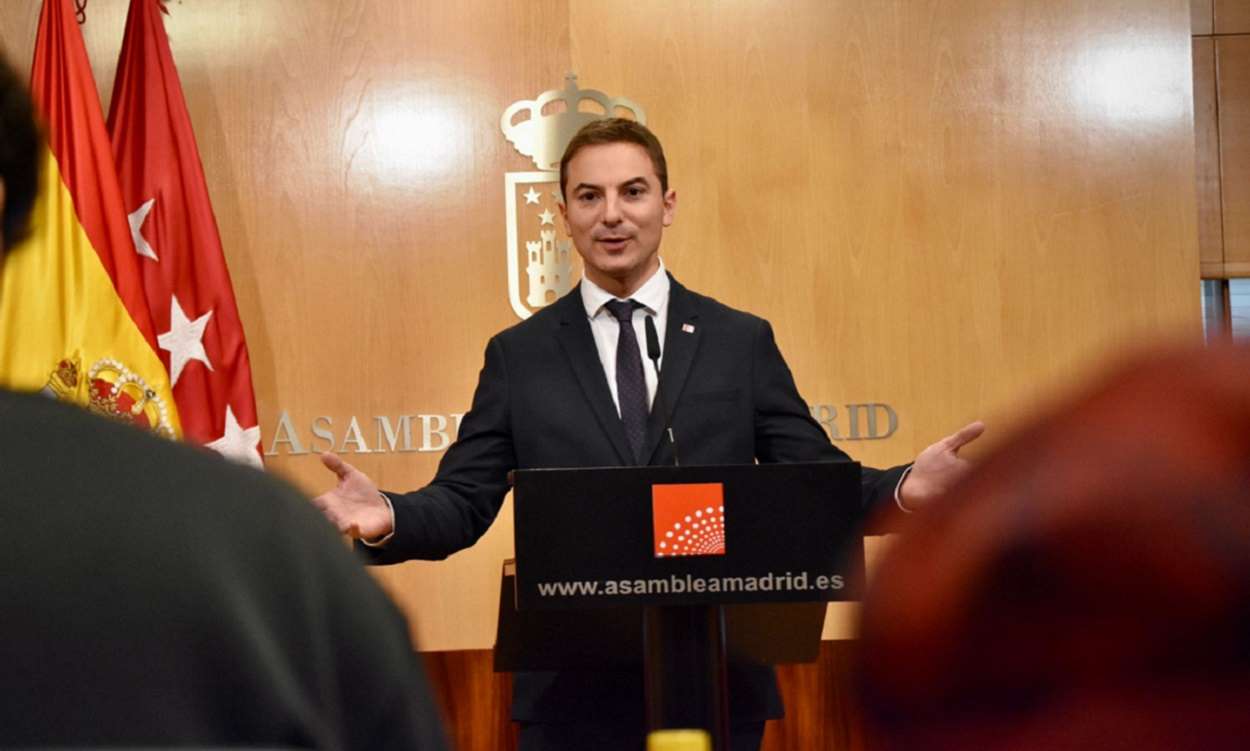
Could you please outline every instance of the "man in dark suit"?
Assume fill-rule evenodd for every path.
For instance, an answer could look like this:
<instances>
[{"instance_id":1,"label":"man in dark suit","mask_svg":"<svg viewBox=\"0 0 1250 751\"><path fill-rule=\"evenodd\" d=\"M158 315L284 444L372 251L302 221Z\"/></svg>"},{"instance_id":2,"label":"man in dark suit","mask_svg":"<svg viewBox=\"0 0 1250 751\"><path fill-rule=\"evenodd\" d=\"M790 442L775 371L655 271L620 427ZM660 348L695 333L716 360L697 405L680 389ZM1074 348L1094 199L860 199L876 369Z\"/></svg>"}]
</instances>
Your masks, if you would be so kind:
<instances>
[{"instance_id":1,"label":"man in dark suit","mask_svg":"<svg viewBox=\"0 0 1250 751\"><path fill-rule=\"evenodd\" d=\"M564 298L490 340L472 405L430 486L408 494L381 494L369 479L330 453L322 459L339 477L338 486L314 501L341 530L363 541L358 547L371 563L441 558L473 544L491 524L508 490L507 471L520 468L672 464L673 448L663 437L664 415L649 408L658 387L670 408L672 426L685 465L847 460L809 415L766 321L686 289L666 273L658 253L663 230L673 222L677 194L668 187L666 162L657 138L643 126L628 120L608 119L588 124L570 141L561 164L562 216L585 266L582 284ZM594 673L517 674L512 717L522 723L521 748L639 748L642 736L641 670L625 675ZM864 515L923 501L946 487L966 470L956 450L983 430L976 423L924 451L913 466L864 471ZM770 670L731 675L731 718L735 725L734 748L757 748L765 718L780 716L780 702ZM660 380L643 364L644 318L655 317L663 353Z\"/></svg>"}]
</instances>

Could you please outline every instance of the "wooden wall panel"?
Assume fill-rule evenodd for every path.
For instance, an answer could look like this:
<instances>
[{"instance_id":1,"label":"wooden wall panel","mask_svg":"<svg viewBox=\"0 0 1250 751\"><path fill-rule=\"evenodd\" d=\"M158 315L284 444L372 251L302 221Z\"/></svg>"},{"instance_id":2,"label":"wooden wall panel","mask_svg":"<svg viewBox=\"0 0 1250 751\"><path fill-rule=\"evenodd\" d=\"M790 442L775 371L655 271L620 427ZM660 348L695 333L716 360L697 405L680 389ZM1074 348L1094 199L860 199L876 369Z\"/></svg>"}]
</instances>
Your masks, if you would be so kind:
<instances>
[{"instance_id":1,"label":"wooden wall panel","mask_svg":"<svg viewBox=\"0 0 1250 751\"><path fill-rule=\"evenodd\" d=\"M1243 34L1250 33L1250 3L1245 0L1214 0L1214 33L1221 34Z\"/></svg>"},{"instance_id":2,"label":"wooden wall panel","mask_svg":"<svg viewBox=\"0 0 1250 751\"><path fill-rule=\"evenodd\" d=\"M816 663L780 666L777 673L786 713L784 719L767 722L761 751L810 751L817 749L844 751L863 751L865 744L850 681L854 642L836 640L823 642Z\"/></svg>"},{"instance_id":3,"label":"wooden wall panel","mask_svg":"<svg viewBox=\"0 0 1250 751\"><path fill-rule=\"evenodd\" d=\"M1237 276L1250 276L1250 36L1217 37L1216 46L1218 78L1220 157L1222 181L1222 202L1224 257L1227 274Z\"/></svg>"},{"instance_id":4,"label":"wooden wall panel","mask_svg":"<svg viewBox=\"0 0 1250 751\"><path fill-rule=\"evenodd\" d=\"M855 457L876 465L902 462L927 443L977 415L991 419L991 435L1042 397L1075 383L1113 351L1162 335L1198 332L1189 8L1175 2L813 2L736 3L731 11L698 3L576 3L571 7L572 60L585 81L643 102L667 147L679 207L662 252L677 276L703 291L769 318L808 401L833 402L850 395L896 405L905 416L895 440L844 444Z\"/></svg>"},{"instance_id":5,"label":"wooden wall panel","mask_svg":"<svg viewBox=\"0 0 1250 751\"><path fill-rule=\"evenodd\" d=\"M1214 23L1214 6L1215 0L1190 0L1191 12L1191 35L1208 35L1213 33Z\"/></svg>"},{"instance_id":6,"label":"wooden wall panel","mask_svg":"<svg viewBox=\"0 0 1250 751\"><path fill-rule=\"evenodd\" d=\"M491 650L431 651L423 655L428 677L441 708L448 736L457 751L515 751L517 744L517 726L510 721L511 675L493 672Z\"/></svg>"},{"instance_id":7,"label":"wooden wall panel","mask_svg":"<svg viewBox=\"0 0 1250 751\"><path fill-rule=\"evenodd\" d=\"M1216 277L1223 273L1223 244L1221 202L1220 156L1217 109L1215 58L1215 41L1209 37L1193 39L1195 162L1198 209L1198 241L1202 275Z\"/></svg>"}]
</instances>

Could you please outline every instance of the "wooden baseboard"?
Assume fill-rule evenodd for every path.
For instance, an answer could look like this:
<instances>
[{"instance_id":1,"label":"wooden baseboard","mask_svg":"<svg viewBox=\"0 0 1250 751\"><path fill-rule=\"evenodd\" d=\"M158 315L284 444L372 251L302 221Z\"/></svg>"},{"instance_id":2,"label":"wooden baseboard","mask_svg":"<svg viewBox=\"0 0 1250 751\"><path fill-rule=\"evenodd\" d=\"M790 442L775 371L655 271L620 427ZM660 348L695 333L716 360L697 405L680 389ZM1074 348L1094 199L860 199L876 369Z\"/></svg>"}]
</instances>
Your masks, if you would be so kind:
<instances>
[{"instance_id":1,"label":"wooden baseboard","mask_svg":"<svg viewBox=\"0 0 1250 751\"><path fill-rule=\"evenodd\" d=\"M768 723L762 751L810 751L814 750L861 751L863 747L862 735L850 693L849 678L851 641L824 641L818 661L810 664L782 666L778 670L779 682L786 709L786 718ZM449 737L457 751L516 751L517 730L509 718L511 675L494 673L489 649L422 653L431 682L443 710Z\"/></svg>"}]
</instances>

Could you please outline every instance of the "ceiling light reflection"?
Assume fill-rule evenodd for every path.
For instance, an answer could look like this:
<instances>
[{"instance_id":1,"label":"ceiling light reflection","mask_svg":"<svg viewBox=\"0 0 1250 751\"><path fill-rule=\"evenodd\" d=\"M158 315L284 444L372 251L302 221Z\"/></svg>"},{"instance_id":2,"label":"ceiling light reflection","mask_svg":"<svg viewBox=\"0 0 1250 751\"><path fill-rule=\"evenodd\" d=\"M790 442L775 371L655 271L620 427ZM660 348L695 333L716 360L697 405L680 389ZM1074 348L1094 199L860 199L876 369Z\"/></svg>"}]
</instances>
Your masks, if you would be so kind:
<instances>
[{"instance_id":1,"label":"ceiling light reflection","mask_svg":"<svg viewBox=\"0 0 1250 751\"><path fill-rule=\"evenodd\" d=\"M360 171L386 184L411 186L421 182L445 177L464 165L468 157L471 132L462 107L453 99L422 92L409 91L405 92L389 92L375 96L355 120L348 131L348 140L358 144L352 171Z\"/></svg>"},{"instance_id":2,"label":"ceiling light reflection","mask_svg":"<svg viewBox=\"0 0 1250 751\"><path fill-rule=\"evenodd\" d=\"M1094 50L1074 69L1072 87L1080 107L1088 117L1102 120L1135 122L1168 120L1187 115L1191 106L1189 83L1191 70L1187 47L1158 42L1128 44Z\"/></svg>"}]
</instances>

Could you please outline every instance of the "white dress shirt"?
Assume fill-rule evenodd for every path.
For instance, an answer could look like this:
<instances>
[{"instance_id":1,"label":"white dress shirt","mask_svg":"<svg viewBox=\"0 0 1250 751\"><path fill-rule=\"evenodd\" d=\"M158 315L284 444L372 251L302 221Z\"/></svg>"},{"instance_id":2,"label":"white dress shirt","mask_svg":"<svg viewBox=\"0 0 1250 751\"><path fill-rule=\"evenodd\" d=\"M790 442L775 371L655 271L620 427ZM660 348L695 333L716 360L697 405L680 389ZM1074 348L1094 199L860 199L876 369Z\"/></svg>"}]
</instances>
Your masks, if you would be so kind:
<instances>
[{"instance_id":1,"label":"white dress shirt","mask_svg":"<svg viewBox=\"0 0 1250 751\"><path fill-rule=\"evenodd\" d=\"M635 309L632 320L642 359L649 407L654 399L658 383L655 367L647 357L644 319L648 315L653 317L662 353L664 348L670 285L670 281L661 258L657 271L630 297L644 307ZM620 328L618 321L605 307L606 303L616 298L583 276L579 289L608 385L619 416L620 408L616 377L616 352ZM663 357L659 361L662 368Z\"/></svg>"}]
</instances>

